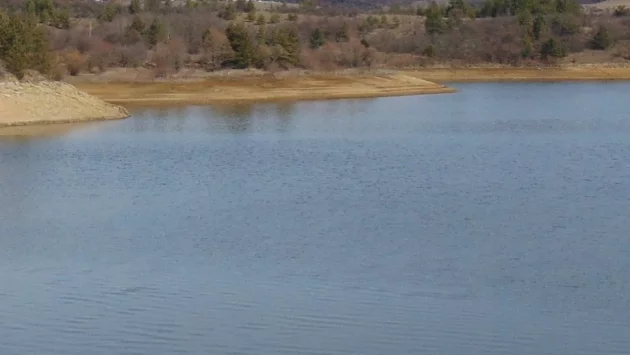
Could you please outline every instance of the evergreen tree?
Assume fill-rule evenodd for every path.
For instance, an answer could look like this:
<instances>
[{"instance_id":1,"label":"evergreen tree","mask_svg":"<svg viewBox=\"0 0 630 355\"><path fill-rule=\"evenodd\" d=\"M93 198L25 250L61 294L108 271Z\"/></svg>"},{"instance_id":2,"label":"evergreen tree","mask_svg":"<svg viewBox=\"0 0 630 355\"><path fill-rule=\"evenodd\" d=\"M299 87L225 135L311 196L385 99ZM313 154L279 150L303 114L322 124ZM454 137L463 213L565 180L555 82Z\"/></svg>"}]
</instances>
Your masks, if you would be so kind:
<instances>
[{"instance_id":1,"label":"evergreen tree","mask_svg":"<svg viewBox=\"0 0 630 355\"><path fill-rule=\"evenodd\" d=\"M6 65L7 70L20 78L24 75L25 70L30 69L34 69L39 71L44 74L48 73L51 67L51 59L48 46L48 40L43 28L37 28L36 23L28 18L22 18L16 15L6 16L0 12L0 58Z\"/></svg>"},{"instance_id":2,"label":"evergreen tree","mask_svg":"<svg viewBox=\"0 0 630 355\"><path fill-rule=\"evenodd\" d=\"M388 27L388 20L386 15L384 14L382 14L380 20L380 26L385 28Z\"/></svg>"},{"instance_id":3,"label":"evergreen tree","mask_svg":"<svg viewBox=\"0 0 630 355\"><path fill-rule=\"evenodd\" d=\"M245 6L245 12L252 13L256 12L256 8L254 3L252 0L248 0L248 1Z\"/></svg>"},{"instance_id":4,"label":"evergreen tree","mask_svg":"<svg viewBox=\"0 0 630 355\"><path fill-rule=\"evenodd\" d=\"M151 24L146 33L147 38L147 42L152 46L154 46L165 39L165 31L163 25L156 17Z\"/></svg>"},{"instance_id":5,"label":"evergreen tree","mask_svg":"<svg viewBox=\"0 0 630 355\"><path fill-rule=\"evenodd\" d=\"M428 8L426 12L425 29L426 33L431 35L436 34L440 34L444 32L446 26L443 17L443 13L439 6L435 3L432 3L430 7Z\"/></svg>"},{"instance_id":6,"label":"evergreen tree","mask_svg":"<svg viewBox=\"0 0 630 355\"><path fill-rule=\"evenodd\" d=\"M613 43L612 38L608 30L605 26L600 26L598 30L593 37L591 41L591 48L598 50L604 50L610 47Z\"/></svg>"},{"instance_id":7,"label":"evergreen tree","mask_svg":"<svg viewBox=\"0 0 630 355\"><path fill-rule=\"evenodd\" d=\"M263 45L267 44L267 35L265 26L261 26L258 30L256 36L256 40L258 45Z\"/></svg>"},{"instance_id":8,"label":"evergreen tree","mask_svg":"<svg viewBox=\"0 0 630 355\"><path fill-rule=\"evenodd\" d=\"M52 66L52 59L49 46L48 37L43 28L32 28L32 39L30 59L32 68L45 75L50 73Z\"/></svg>"},{"instance_id":9,"label":"evergreen tree","mask_svg":"<svg viewBox=\"0 0 630 355\"><path fill-rule=\"evenodd\" d=\"M541 36L546 24L544 18L541 14L537 14L533 22L533 31L532 29L533 35L535 40L540 40Z\"/></svg>"},{"instance_id":10,"label":"evergreen tree","mask_svg":"<svg viewBox=\"0 0 630 355\"><path fill-rule=\"evenodd\" d=\"M256 12L248 12L246 18L247 21L250 22L254 22L256 18L255 13Z\"/></svg>"},{"instance_id":11,"label":"evergreen tree","mask_svg":"<svg viewBox=\"0 0 630 355\"><path fill-rule=\"evenodd\" d=\"M280 17L278 13L273 13L270 18L270 23L275 24L280 22Z\"/></svg>"},{"instance_id":12,"label":"evergreen tree","mask_svg":"<svg viewBox=\"0 0 630 355\"><path fill-rule=\"evenodd\" d=\"M226 35L232 49L235 52L235 56L234 60L236 65L241 68L246 68L252 66L254 59L254 49L248 33L244 25L239 23L240 24L230 24L226 30Z\"/></svg>"},{"instance_id":13,"label":"evergreen tree","mask_svg":"<svg viewBox=\"0 0 630 355\"><path fill-rule=\"evenodd\" d=\"M427 57L432 58L436 56L436 51L433 45L434 44L430 44L426 46L422 52L423 55Z\"/></svg>"},{"instance_id":14,"label":"evergreen tree","mask_svg":"<svg viewBox=\"0 0 630 355\"><path fill-rule=\"evenodd\" d=\"M112 22L113 20L119 12L120 10L118 6L113 2L109 2L105 7L104 11L99 18L103 21L108 22Z\"/></svg>"},{"instance_id":15,"label":"evergreen tree","mask_svg":"<svg viewBox=\"0 0 630 355\"><path fill-rule=\"evenodd\" d=\"M54 17L54 27L61 29L69 29L71 25L70 22L70 15L68 10L64 8L57 11L55 16Z\"/></svg>"},{"instance_id":16,"label":"evergreen tree","mask_svg":"<svg viewBox=\"0 0 630 355\"><path fill-rule=\"evenodd\" d=\"M558 58L566 56L566 49L553 38L550 38L542 44L540 52L541 59L546 60L552 57Z\"/></svg>"},{"instance_id":17,"label":"evergreen tree","mask_svg":"<svg viewBox=\"0 0 630 355\"><path fill-rule=\"evenodd\" d=\"M521 53L522 57L525 58L531 58L534 54L534 48L532 40L529 34L525 34L524 38L523 39L523 49Z\"/></svg>"},{"instance_id":18,"label":"evergreen tree","mask_svg":"<svg viewBox=\"0 0 630 355\"><path fill-rule=\"evenodd\" d=\"M266 21L264 14L260 13L257 18L256 21L256 25L265 25Z\"/></svg>"},{"instance_id":19,"label":"evergreen tree","mask_svg":"<svg viewBox=\"0 0 630 355\"><path fill-rule=\"evenodd\" d=\"M25 70L29 68L29 55L28 30L25 22L21 21L17 16L10 16L4 25L0 34L0 59L5 62L7 70L15 75L19 78L23 77Z\"/></svg>"},{"instance_id":20,"label":"evergreen tree","mask_svg":"<svg viewBox=\"0 0 630 355\"><path fill-rule=\"evenodd\" d=\"M326 40L324 35L322 31L318 28L316 28L316 29L312 31L310 38L310 44L311 48L316 49L324 45Z\"/></svg>"},{"instance_id":21,"label":"evergreen tree","mask_svg":"<svg viewBox=\"0 0 630 355\"><path fill-rule=\"evenodd\" d=\"M144 22L140 17L141 16L135 15L137 16L134 16L133 20L129 28L130 29L134 30L141 34L144 33L145 29L146 26Z\"/></svg>"},{"instance_id":22,"label":"evergreen tree","mask_svg":"<svg viewBox=\"0 0 630 355\"><path fill-rule=\"evenodd\" d=\"M278 44L280 44L286 53L286 58L291 64L295 65L299 63L300 49L300 39L297 30L293 28L289 28L291 29L281 30L278 36Z\"/></svg>"},{"instance_id":23,"label":"evergreen tree","mask_svg":"<svg viewBox=\"0 0 630 355\"><path fill-rule=\"evenodd\" d=\"M141 6L140 0L132 0L130 4L128 9L130 14L135 14L140 13L142 9Z\"/></svg>"}]
</instances>

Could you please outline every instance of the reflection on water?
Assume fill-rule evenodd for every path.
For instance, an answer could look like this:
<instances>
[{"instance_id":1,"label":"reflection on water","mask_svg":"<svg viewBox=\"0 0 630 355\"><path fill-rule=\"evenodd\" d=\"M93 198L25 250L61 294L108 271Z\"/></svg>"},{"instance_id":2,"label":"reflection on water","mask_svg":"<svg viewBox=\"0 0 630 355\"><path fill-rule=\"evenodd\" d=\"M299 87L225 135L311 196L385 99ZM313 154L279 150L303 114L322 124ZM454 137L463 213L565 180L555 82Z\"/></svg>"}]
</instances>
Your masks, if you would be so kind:
<instances>
[{"instance_id":1,"label":"reflection on water","mask_svg":"<svg viewBox=\"0 0 630 355\"><path fill-rule=\"evenodd\" d=\"M80 122L76 123L65 123L55 124L33 125L16 126L4 127L0 127L0 139L9 140L9 139L26 141L40 138L60 136L74 132L84 130L88 130L98 126L98 122Z\"/></svg>"},{"instance_id":2,"label":"reflection on water","mask_svg":"<svg viewBox=\"0 0 630 355\"><path fill-rule=\"evenodd\" d=\"M630 193L630 124L626 103L629 84L463 84L458 94L399 98L138 110L127 120L98 123L32 140L0 138L0 354L329 354L626 354L630 348L630 257Z\"/></svg>"},{"instance_id":3,"label":"reflection on water","mask_svg":"<svg viewBox=\"0 0 630 355\"><path fill-rule=\"evenodd\" d=\"M136 109L134 116L138 118L152 118L150 119L138 119L136 129L140 131L150 130L159 132L176 131L182 131L186 125L209 132L221 131L235 134L252 132L252 123L255 119L259 124L261 121L280 132L288 130L295 111L296 103L286 102L286 103L234 105L197 106L182 108ZM178 120L172 120L175 116Z\"/></svg>"}]
</instances>

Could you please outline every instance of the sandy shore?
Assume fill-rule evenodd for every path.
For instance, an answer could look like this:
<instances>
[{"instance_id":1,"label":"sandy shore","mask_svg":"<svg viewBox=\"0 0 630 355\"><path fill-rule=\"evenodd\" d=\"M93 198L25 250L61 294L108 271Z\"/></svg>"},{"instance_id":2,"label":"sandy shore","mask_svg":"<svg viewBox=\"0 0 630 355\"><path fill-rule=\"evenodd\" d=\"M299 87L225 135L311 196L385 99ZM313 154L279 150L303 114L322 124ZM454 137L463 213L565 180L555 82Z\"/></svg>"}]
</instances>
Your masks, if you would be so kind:
<instances>
[{"instance_id":1,"label":"sandy shore","mask_svg":"<svg viewBox=\"0 0 630 355\"><path fill-rule=\"evenodd\" d=\"M0 127L50 123L61 123L124 118L130 116L124 108L107 103L100 99L87 94L66 83L44 81L33 83L28 83L13 81L0 82Z\"/></svg>"},{"instance_id":2,"label":"sandy shore","mask_svg":"<svg viewBox=\"0 0 630 355\"><path fill-rule=\"evenodd\" d=\"M404 71L405 74L411 76L442 83L455 82L490 82L513 81L588 81L611 80L630 80L630 67L608 67L604 65L580 65L578 66L548 67L538 68L514 68L510 67L500 68L427 68L408 70Z\"/></svg>"},{"instance_id":3,"label":"sandy shore","mask_svg":"<svg viewBox=\"0 0 630 355\"><path fill-rule=\"evenodd\" d=\"M193 104L222 104L246 102L312 100L358 98L447 93L454 92L451 88L409 75L398 73L376 75L348 75L316 74L281 77L269 75L206 78L202 80L188 81L119 82L75 82L76 87L90 94L112 103L134 106Z\"/></svg>"}]
</instances>

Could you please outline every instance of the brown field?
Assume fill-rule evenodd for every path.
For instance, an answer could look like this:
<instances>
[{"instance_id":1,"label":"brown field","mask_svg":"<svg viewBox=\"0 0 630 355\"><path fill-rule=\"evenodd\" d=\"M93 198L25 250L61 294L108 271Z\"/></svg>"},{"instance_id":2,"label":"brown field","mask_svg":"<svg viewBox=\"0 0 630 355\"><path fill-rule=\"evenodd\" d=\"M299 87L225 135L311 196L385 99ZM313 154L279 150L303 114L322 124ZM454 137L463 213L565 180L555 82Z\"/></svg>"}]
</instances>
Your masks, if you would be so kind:
<instances>
[{"instance_id":1,"label":"brown field","mask_svg":"<svg viewBox=\"0 0 630 355\"><path fill-rule=\"evenodd\" d=\"M585 65L581 66L573 66L546 68L438 68L415 69L404 72L408 75L442 83L453 82L478 82L511 81L576 81L599 80L630 80L630 67L606 67L602 65Z\"/></svg>"},{"instance_id":2,"label":"brown field","mask_svg":"<svg viewBox=\"0 0 630 355\"><path fill-rule=\"evenodd\" d=\"M110 102L131 106L193 104L216 104L263 101L284 101L357 98L446 93L453 92L453 89L409 75L399 74L367 75L348 75L318 74L277 78L271 75L255 76L243 76L235 78L225 77L207 78L199 81L179 82L167 81L141 82L111 82L107 83L91 82L79 82L74 84L81 90Z\"/></svg>"}]
</instances>

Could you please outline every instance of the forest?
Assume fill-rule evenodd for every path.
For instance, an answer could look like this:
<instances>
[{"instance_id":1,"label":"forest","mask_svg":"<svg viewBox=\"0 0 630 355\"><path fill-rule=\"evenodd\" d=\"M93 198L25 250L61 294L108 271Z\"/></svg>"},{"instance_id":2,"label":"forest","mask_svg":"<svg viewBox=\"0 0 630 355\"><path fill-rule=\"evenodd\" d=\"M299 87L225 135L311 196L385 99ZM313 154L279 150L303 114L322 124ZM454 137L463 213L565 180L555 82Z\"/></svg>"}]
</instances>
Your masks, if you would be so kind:
<instances>
[{"instance_id":1,"label":"forest","mask_svg":"<svg viewBox=\"0 0 630 355\"><path fill-rule=\"evenodd\" d=\"M367 8L345 3L338 5L307 0L297 4L247 1L187 0L132 0L128 2L110 2L35 0L1 0L0 5L0 61L6 70L20 77L30 68L57 78L84 73L99 73L111 68L149 68L160 78L187 68L209 71L251 68L274 71L298 68L313 70L335 70L343 68L374 67L398 68L437 65L552 65L579 53L607 53L603 57L622 62L630 60L627 43L630 38L630 9L622 6L607 12L598 12L587 9L573 0L493 0L472 4L462 0L451 0L446 4L429 3L424 6L396 5Z\"/></svg>"}]
</instances>

